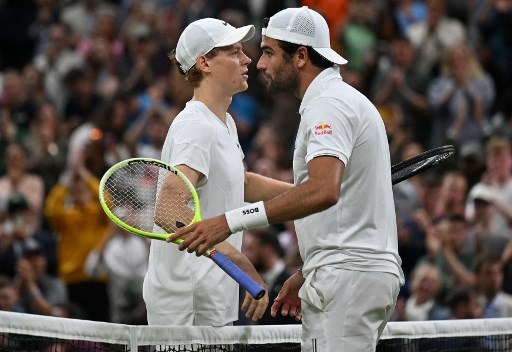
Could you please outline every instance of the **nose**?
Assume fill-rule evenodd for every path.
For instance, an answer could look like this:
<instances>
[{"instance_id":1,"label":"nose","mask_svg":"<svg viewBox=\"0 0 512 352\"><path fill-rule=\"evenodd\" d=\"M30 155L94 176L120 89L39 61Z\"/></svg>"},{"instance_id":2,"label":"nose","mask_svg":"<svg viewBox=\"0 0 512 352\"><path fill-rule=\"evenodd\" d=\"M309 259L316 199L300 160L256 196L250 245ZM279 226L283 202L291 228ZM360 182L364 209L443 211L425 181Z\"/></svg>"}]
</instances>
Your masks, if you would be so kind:
<instances>
[{"instance_id":1,"label":"nose","mask_svg":"<svg viewBox=\"0 0 512 352\"><path fill-rule=\"evenodd\" d=\"M257 69L261 70L265 70L265 65L263 61L264 61L263 58L263 54L259 59L257 63Z\"/></svg>"},{"instance_id":2,"label":"nose","mask_svg":"<svg viewBox=\"0 0 512 352\"><path fill-rule=\"evenodd\" d=\"M249 65L252 61L253 60L249 57L247 55L244 51L243 53L244 57L244 64Z\"/></svg>"}]
</instances>

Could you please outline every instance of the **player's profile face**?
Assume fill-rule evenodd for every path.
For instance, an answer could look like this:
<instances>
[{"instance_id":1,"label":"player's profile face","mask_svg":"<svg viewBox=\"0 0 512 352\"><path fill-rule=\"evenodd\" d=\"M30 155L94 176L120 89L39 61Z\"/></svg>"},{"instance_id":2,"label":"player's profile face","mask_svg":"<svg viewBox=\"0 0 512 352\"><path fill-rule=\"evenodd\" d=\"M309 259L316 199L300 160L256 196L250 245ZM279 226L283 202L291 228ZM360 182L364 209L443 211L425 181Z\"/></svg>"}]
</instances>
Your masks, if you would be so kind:
<instances>
[{"instance_id":1,"label":"player's profile face","mask_svg":"<svg viewBox=\"0 0 512 352\"><path fill-rule=\"evenodd\" d=\"M210 59L212 66L211 76L223 84L221 86L228 90L227 94L235 94L239 92L244 91L248 88L248 66L252 60L245 54L241 42L227 47L218 48L218 54Z\"/></svg>"},{"instance_id":2,"label":"player's profile face","mask_svg":"<svg viewBox=\"0 0 512 352\"><path fill-rule=\"evenodd\" d=\"M257 68L261 71L266 81L266 86L269 93L277 93L289 91L296 92L299 87L299 79L298 72L291 60L279 45L277 40L263 36L261 44L262 54L257 64Z\"/></svg>"}]
</instances>

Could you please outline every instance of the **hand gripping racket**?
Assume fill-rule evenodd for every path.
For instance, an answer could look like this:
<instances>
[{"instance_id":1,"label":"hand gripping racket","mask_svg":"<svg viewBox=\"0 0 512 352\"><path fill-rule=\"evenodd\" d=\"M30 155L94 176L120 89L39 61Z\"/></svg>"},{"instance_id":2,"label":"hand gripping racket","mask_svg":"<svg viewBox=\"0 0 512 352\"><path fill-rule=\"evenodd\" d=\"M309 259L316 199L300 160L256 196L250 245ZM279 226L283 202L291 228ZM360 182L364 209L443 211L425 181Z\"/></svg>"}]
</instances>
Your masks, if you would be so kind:
<instances>
[{"instance_id":1,"label":"hand gripping racket","mask_svg":"<svg viewBox=\"0 0 512 352\"><path fill-rule=\"evenodd\" d=\"M418 174L434 166L448 158L455 152L455 148L451 144L428 150L413 157L393 165L391 169L392 175L392 184L394 185L402 181Z\"/></svg>"},{"instance_id":2,"label":"hand gripping racket","mask_svg":"<svg viewBox=\"0 0 512 352\"><path fill-rule=\"evenodd\" d=\"M111 167L102 177L99 188L99 195L101 206L110 219L120 227L138 236L160 240L165 240L180 227L186 226L201 220L199 199L193 186L183 173L171 165L155 159L145 158L135 158L122 161ZM258 299L264 296L265 290L223 254L210 247L204 255L212 260L230 276L251 294L253 298ZM183 241L179 239L173 242L179 244Z\"/></svg>"}]
</instances>

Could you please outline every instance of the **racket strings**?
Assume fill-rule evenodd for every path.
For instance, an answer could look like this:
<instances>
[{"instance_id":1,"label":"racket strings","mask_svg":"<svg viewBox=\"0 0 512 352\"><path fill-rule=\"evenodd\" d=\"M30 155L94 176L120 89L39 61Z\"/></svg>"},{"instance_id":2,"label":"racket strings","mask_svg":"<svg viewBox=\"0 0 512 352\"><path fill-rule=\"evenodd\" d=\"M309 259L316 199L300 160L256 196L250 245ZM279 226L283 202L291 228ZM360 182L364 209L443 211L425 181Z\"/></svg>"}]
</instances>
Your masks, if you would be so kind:
<instances>
[{"instance_id":1,"label":"racket strings","mask_svg":"<svg viewBox=\"0 0 512 352\"><path fill-rule=\"evenodd\" d=\"M191 223L195 214L195 206L192 194L187 185L175 174L158 166L143 164L131 164L114 172L105 183L104 195L108 208L121 221L136 229L148 232L155 232L155 224L162 230L157 232L171 233L177 231L177 224L181 223L187 225Z\"/></svg>"},{"instance_id":2,"label":"racket strings","mask_svg":"<svg viewBox=\"0 0 512 352\"><path fill-rule=\"evenodd\" d=\"M194 200L191 192L187 185L174 173L165 170L160 172L159 181L159 190L157 200L157 206L155 218L155 223L169 233L175 232L178 228L191 223L195 215L195 209Z\"/></svg>"}]
</instances>

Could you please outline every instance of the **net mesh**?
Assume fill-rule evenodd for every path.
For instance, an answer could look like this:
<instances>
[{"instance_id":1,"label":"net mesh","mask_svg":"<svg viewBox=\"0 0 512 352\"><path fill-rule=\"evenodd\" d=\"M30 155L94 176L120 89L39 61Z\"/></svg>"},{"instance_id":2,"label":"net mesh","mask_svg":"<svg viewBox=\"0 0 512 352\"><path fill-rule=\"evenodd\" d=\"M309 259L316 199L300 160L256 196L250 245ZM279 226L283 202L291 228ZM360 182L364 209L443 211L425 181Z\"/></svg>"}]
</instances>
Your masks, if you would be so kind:
<instances>
[{"instance_id":1,"label":"net mesh","mask_svg":"<svg viewBox=\"0 0 512 352\"><path fill-rule=\"evenodd\" d=\"M300 325L204 327L135 326L5 312L0 312L0 351L33 351L56 352L92 351L115 352L119 351L212 352L258 351L263 352L300 351L301 331ZM499 352L512 351L512 317L499 319L483 319L448 321L410 322L392 322L387 325L377 347L377 351L404 352Z\"/></svg>"}]
</instances>

